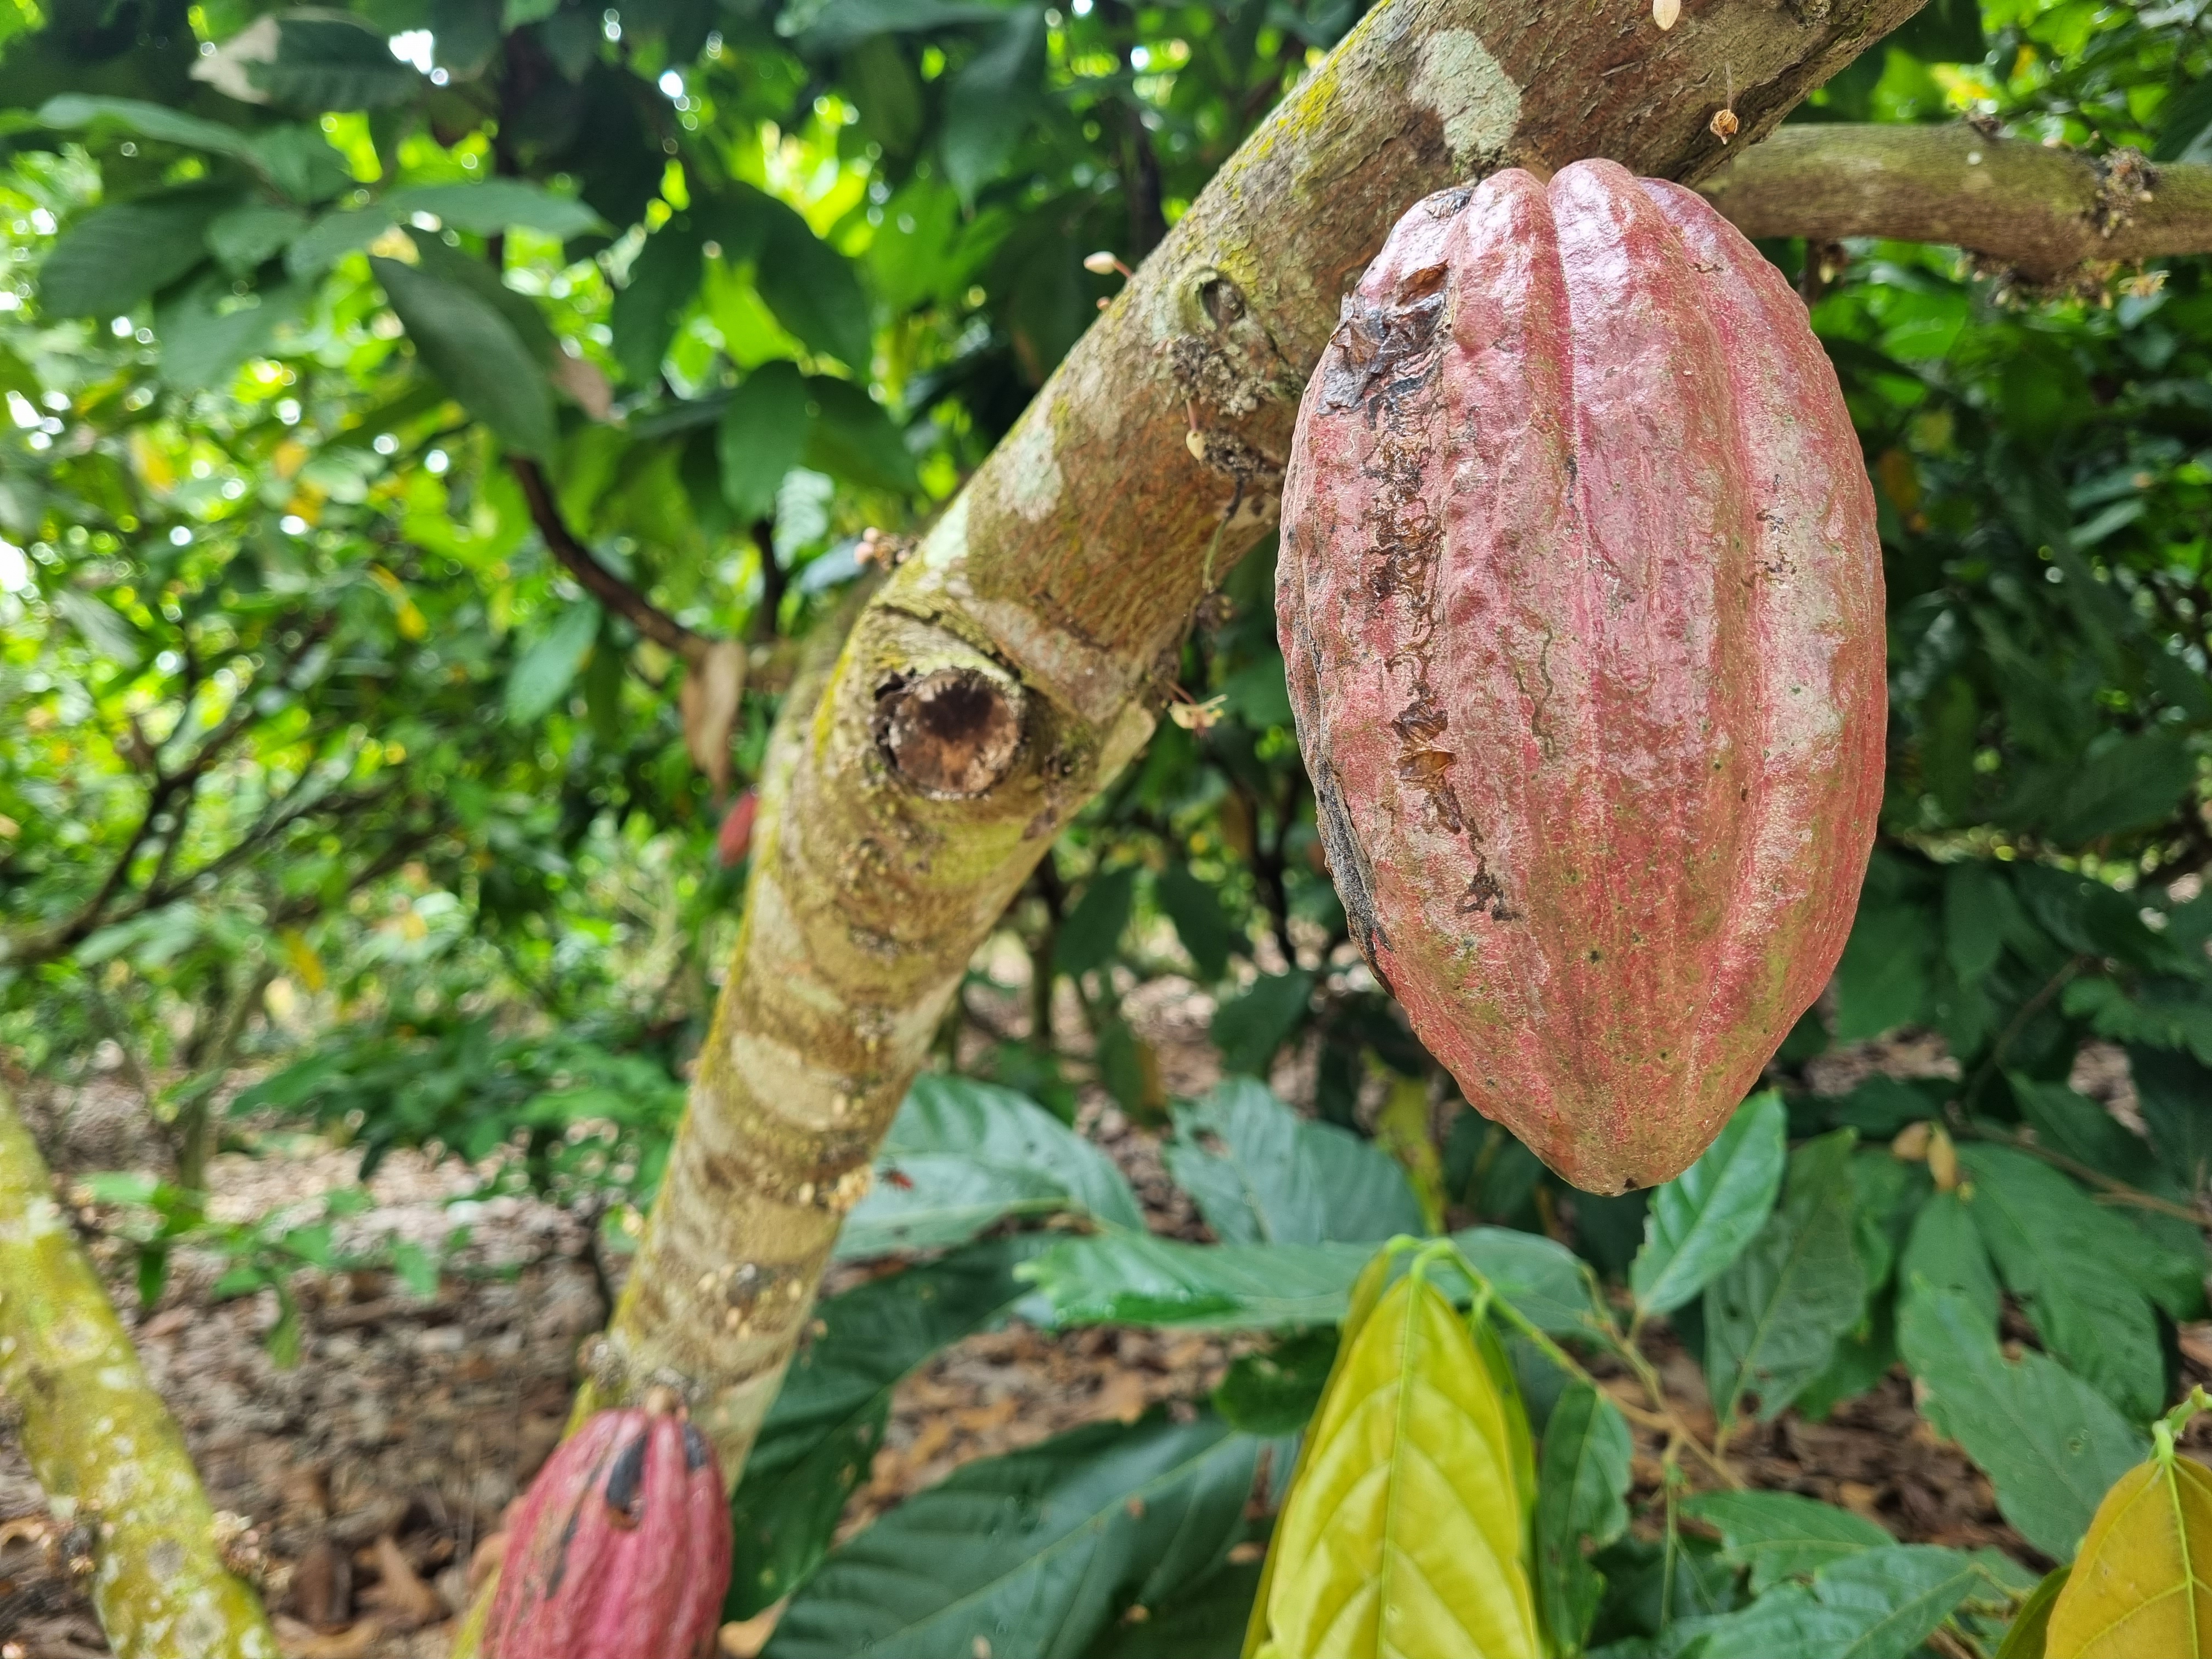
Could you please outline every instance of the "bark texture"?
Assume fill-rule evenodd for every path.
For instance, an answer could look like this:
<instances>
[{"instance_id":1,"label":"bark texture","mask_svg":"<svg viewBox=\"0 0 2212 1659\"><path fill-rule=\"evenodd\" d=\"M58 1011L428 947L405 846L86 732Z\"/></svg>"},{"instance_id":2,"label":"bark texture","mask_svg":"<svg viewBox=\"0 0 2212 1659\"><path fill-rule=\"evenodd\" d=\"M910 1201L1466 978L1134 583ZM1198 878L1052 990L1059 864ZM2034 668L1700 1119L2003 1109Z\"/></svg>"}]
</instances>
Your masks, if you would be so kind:
<instances>
[{"instance_id":1,"label":"bark texture","mask_svg":"<svg viewBox=\"0 0 2212 1659\"><path fill-rule=\"evenodd\" d=\"M2043 281L2083 264L2212 252L2212 167L2197 164L2150 165L2129 150L2100 157L2018 139L1988 137L1971 127L1814 125L1789 127L1738 155L1699 186L1708 199L1748 236L1803 236L1826 241L1862 235L1951 245L1981 253Z\"/></svg>"},{"instance_id":2,"label":"bark texture","mask_svg":"<svg viewBox=\"0 0 2212 1659\"><path fill-rule=\"evenodd\" d=\"M256 1594L225 1565L222 1534L173 1418L144 1376L132 1345L52 1192L48 1169L3 1092L0 1092L0 1389L21 1413L21 1440L33 1469L60 1516L92 1528L94 1535L93 1602L118 1659L172 1659L200 1655L273 1659L278 1651Z\"/></svg>"},{"instance_id":3,"label":"bark texture","mask_svg":"<svg viewBox=\"0 0 2212 1659\"><path fill-rule=\"evenodd\" d=\"M1799 5L1693 3L1668 33L1643 9L1451 0L1383 0L1226 164L857 623L814 710L771 763L739 945L635 1271L591 1363L590 1405L668 1382L684 1391L733 1482L804 1323L841 1218L868 1184L870 1163L971 954L1063 825L1146 741L1194 605L1274 520L1297 401L1351 288L1407 204L1439 188L1517 164L1547 173L1582 157L1609 155L1642 173L1694 180L1727 154L1707 129L1731 78L1744 137L1763 137L1800 98L1914 10L1917 0L1826 0Z\"/></svg>"}]
</instances>

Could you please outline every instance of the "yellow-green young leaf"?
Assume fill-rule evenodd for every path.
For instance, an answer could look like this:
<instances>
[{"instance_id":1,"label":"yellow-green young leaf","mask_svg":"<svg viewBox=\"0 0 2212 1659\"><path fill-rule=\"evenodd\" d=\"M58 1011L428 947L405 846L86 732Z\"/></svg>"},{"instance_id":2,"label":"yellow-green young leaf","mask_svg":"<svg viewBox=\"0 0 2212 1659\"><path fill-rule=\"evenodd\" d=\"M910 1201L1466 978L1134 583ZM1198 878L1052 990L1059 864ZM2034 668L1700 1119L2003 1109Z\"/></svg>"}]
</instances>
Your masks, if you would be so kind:
<instances>
[{"instance_id":1,"label":"yellow-green young leaf","mask_svg":"<svg viewBox=\"0 0 2212 1659\"><path fill-rule=\"evenodd\" d=\"M2051 1610L2044 1650L2048 1659L2201 1659L2212 1655L2212 1469L2172 1452L2170 1439L2163 1435L2152 1459L2120 1476L2100 1504L2068 1580Z\"/></svg>"},{"instance_id":2,"label":"yellow-green young leaf","mask_svg":"<svg viewBox=\"0 0 2212 1659\"><path fill-rule=\"evenodd\" d=\"M1535 1659L1541 1650L1527 1561L1527 1522L1514 1430L1504 1394L1464 1321L1417 1264L1345 1338L1345 1349L1310 1429L1308 1446L1284 1504L1247 1652L1269 1659Z\"/></svg>"}]
</instances>

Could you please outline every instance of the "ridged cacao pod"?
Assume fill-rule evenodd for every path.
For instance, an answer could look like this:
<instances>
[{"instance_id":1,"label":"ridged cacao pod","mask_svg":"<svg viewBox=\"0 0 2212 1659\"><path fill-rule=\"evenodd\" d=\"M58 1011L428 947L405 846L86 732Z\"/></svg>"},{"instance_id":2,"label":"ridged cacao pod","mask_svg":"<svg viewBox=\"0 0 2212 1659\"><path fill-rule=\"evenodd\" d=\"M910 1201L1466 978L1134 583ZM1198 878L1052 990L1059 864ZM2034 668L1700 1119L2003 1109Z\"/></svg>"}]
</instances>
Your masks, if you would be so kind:
<instances>
[{"instance_id":1,"label":"ridged cacao pod","mask_svg":"<svg viewBox=\"0 0 2212 1659\"><path fill-rule=\"evenodd\" d=\"M1872 495L1838 383L1796 295L1742 236L1688 189L1587 161L1544 183L1517 169L1422 201L1401 220L1351 298L1304 398L1285 481L1277 606L1292 701L1332 871L1358 944L1470 1100L1578 1187L1605 1194L1674 1177L1706 1146L1832 970L1847 936L1881 800L1886 702L1882 583Z\"/></svg>"},{"instance_id":2,"label":"ridged cacao pod","mask_svg":"<svg viewBox=\"0 0 2212 1659\"><path fill-rule=\"evenodd\" d=\"M602 1410L556 1449L532 1482L511 1526L501 1578L480 1650L485 1659L689 1659L712 1652L731 1567L732 1534L728 1504L712 1445L665 1401L657 1399L646 1407Z\"/></svg>"}]
</instances>

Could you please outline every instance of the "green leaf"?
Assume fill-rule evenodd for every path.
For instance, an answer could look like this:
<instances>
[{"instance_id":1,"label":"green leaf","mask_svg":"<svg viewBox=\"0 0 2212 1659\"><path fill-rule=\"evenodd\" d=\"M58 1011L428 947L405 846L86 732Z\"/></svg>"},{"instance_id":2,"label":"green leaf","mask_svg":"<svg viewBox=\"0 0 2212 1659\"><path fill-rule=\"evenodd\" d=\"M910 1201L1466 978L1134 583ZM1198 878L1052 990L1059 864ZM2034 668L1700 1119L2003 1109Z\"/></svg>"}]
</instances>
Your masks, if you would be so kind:
<instances>
[{"instance_id":1,"label":"green leaf","mask_svg":"<svg viewBox=\"0 0 2212 1659\"><path fill-rule=\"evenodd\" d=\"M385 207L398 219L418 212L434 216L447 228L478 234L496 234L516 227L563 240L607 228L597 213L581 201L555 193L538 185L520 179L493 178L473 183L416 186L393 191L383 200Z\"/></svg>"},{"instance_id":2,"label":"green leaf","mask_svg":"<svg viewBox=\"0 0 2212 1659\"><path fill-rule=\"evenodd\" d=\"M1332 1324L1342 1320L1348 1288L1374 1252L1364 1244L1209 1246L1129 1233L1064 1239L1023 1271L1040 1288L1055 1324L1149 1323L1218 1328L1284 1328ZM1595 1316L1584 1270L1569 1250L1546 1237L1499 1228L1474 1228L1453 1235L1453 1240L1516 1310L1543 1329L1559 1334L1587 1334Z\"/></svg>"},{"instance_id":3,"label":"green leaf","mask_svg":"<svg viewBox=\"0 0 2212 1659\"><path fill-rule=\"evenodd\" d=\"M962 69L950 87L941 142L945 175L965 203L972 204L980 190L1000 174L1030 124L1037 104L1045 68L1046 33L1042 9L1024 5L1009 15L994 39Z\"/></svg>"},{"instance_id":4,"label":"green leaf","mask_svg":"<svg viewBox=\"0 0 2212 1659\"><path fill-rule=\"evenodd\" d=\"M2136 1421L2148 1420L2163 1406L2163 1375L2154 1313L2144 1295L2116 1267L2143 1250L2147 1243L2124 1218L2099 1206L2069 1177L2013 1149L1970 1143L1959 1150L1962 1168L1972 1178L1975 1196L1968 1207L2008 1288L2021 1298L2048 1349Z\"/></svg>"},{"instance_id":5,"label":"green leaf","mask_svg":"<svg viewBox=\"0 0 2212 1659\"><path fill-rule=\"evenodd\" d=\"M1981 1312L1958 1294L1920 1281L1909 1284L1899 1308L1899 1346L1919 1386L1921 1410L1941 1431L1959 1443L1993 1482L1999 1510L2029 1543L2057 1561L2070 1560L2106 1490L2143 1455L2148 1442L2098 1391L2040 1352L2026 1352L2016 1362L2006 1360Z\"/></svg>"},{"instance_id":6,"label":"green leaf","mask_svg":"<svg viewBox=\"0 0 2212 1659\"><path fill-rule=\"evenodd\" d=\"M2128 1051L2131 1074L2137 1087L2142 1113L2154 1146L2166 1170L2191 1193L2202 1191L2212 1176L2212 1111L2206 1109L2212 1097L2212 1070L2187 1052L2131 1044Z\"/></svg>"},{"instance_id":7,"label":"green leaf","mask_svg":"<svg viewBox=\"0 0 2212 1659\"><path fill-rule=\"evenodd\" d=\"M254 155L248 135L235 128L196 117L161 104L136 99L66 93L50 99L36 113L39 125L62 130L75 130L109 124L142 137L249 160Z\"/></svg>"},{"instance_id":8,"label":"green leaf","mask_svg":"<svg viewBox=\"0 0 2212 1659\"><path fill-rule=\"evenodd\" d=\"M766 1659L845 1659L862 1652L893 1659L937 1659L984 1651L1040 1659L1078 1659L1125 1602L1152 1605L1210 1576L1240 1536L1262 1441L1233 1433L1210 1415L1184 1425L1157 1418L1132 1427L1095 1425L1012 1455L971 1463L898 1506L834 1553L792 1601L766 1650Z\"/></svg>"},{"instance_id":9,"label":"green leaf","mask_svg":"<svg viewBox=\"0 0 2212 1659\"><path fill-rule=\"evenodd\" d=\"M870 396L864 386L830 377L812 376L805 382L813 404L813 424L809 434L805 461L810 467L865 488L904 492L920 487L912 453L886 410Z\"/></svg>"},{"instance_id":10,"label":"green leaf","mask_svg":"<svg viewBox=\"0 0 2212 1659\"><path fill-rule=\"evenodd\" d=\"M1254 1078L1226 1079L1201 1102L1175 1109L1176 1136L1163 1151L1170 1174L1194 1195L1218 1237L1228 1243L1370 1242L1424 1231L1419 1205L1400 1167L1378 1147L1337 1127L1303 1120ZM1224 1149L1219 1154L1206 1149L1209 1139Z\"/></svg>"},{"instance_id":11,"label":"green leaf","mask_svg":"<svg viewBox=\"0 0 2212 1659\"><path fill-rule=\"evenodd\" d=\"M1316 976L1305 969L1292 969L1281 974L1262 974L1241 993L1219 1003L1212 1022L1211 1035L1221 1051L1224 1069L1264 1076L1277 1052L1306 1016Z\"/></svg>"},{"instance_id":12,"label":"green leaf","mask_svg":"<svg viewBox=\"0 0 2212 1659\"><path fill-rule=\"evenodd\" d=\"M1996 1650L1993 1659L2044 1659L2048 1627L2052 1610L2070 1575L2071 1568L2061 1565L2045 1576L2017 1611Z\"/></svg>"},{"instance_id":13,"label":"green leaf","mask_svg":"<svg viewBox=\"0 0 2212 1659\"><path fill-rule=\"evenodd\" d=\"M469 412L484 422L506 446L520 453L543 458L554 452L556 436L551 395L544 370L532 356L499 307L467 288L433 276L394 259L377 258L371 260L373 270L425 366Z\"/></svg>"},{"instance_id":14,"label":"green leaf","mask_svg":"<svg viewBox=\"0 0 2212 1659\"><path fill-rule=\"evenodd\" d=\"M1250 948L1225 914L1214 885L1197 876L1188 866L1177 862L1155 876L1153 884L1154 900L1168 916L1203 981L1216 981L1226 975L1231 957Z\"/></svg>"},{"instance_id":15,"label":"green leaf","mask_svg":"<svg viewBox=\"0 0 2212 1659\"><path fill-rule=\"evenodd\" d=\"M411 1295L426 1301L434 1297L439 1287L440 1270L436 1259L420 1244L410 1240L399 1239L390 1246L393 1271Z\"/></svg>"},{"instance_id":16,"label":"green leaf","mask_svg":"<svg viewBox=\"0 0 2212 1659\"><path fill-rule=\"evenodd\" d=\"M868 301L851 261L816 236L803 217L786 204L756 191L741 210L757 216L761 223L760 250L754 276L755 287L778 321L813 351L837 359L857 374L866 375L872 356L872 319Z\"/></svg>"},{"instance_id":17,"label":"green leaf","mask_svg":"<svg viewBox=\"0 0 2212 1659\"><path fill-rule=\"evenodd\" d=\"M705 236L690 216L678 216L647 240L631 264L625 285L616 294L610 313L612 353L631 384L647 390L658 386L664 360L678 330L679 318L700 289Z\"/></svg>"},{"instance_id":18,"label":"green leaf","mask_svg":"<svg viewBox=\"0 0 2212 1659\"><path fill-rule=\"evenodd\" d=\"M265 261L284 252L308 225L307 217L297 210L256 203L232 209L213 220L205 229L205 243L220 265L234 276L249 276Z\"/></svg>"},{"instance_id":19,"label":"green leaf","mask_svg":"<svg viewBox=\"0 0 2212 1659\"><path fill-rule=\"evenodd\" d=\"M1309 1432L1275 1531L1248 1651L1381 1659L1382 1655L1477 1654L1535 1657L1541 1645L1526 1558L1528 1543L1505 1400L1467 1325L1418 1262L1345 1337L1345 1350Z\"/></svg>"},{"instance_id":20,"label":"green leaf","mask_svg":"<svg viewBox=\"0 0 2212 1659\"><path fill-rule=\"evenodd\" d=\"M1876 901L1869 895L1859 909L1835 977L1838 1006L1835 1042L1847 1042L1880 1036L1898 1026L1924 1018L1931 994L1930 962L1932 941L1927 915L1917 906Z\"/></svg>"},{"instance_id":21,"label":"green leaf","mask_svg":"<svg viewBox=\"0 0 2212 1659\"><path fill-rule=\"evenodd\" d=\"M366 248L393 228L398 221L382 204L375 204L365 209L337 210L325 214L292 238L283 252L287 273L301 280L323 275L347 255Z\"/></svg>"},{"instance_id":22,"label":"green leaf","mask_svg":"<svg viewBox=\"0 0 2212 1659\"><path fill-rule=\"evenodd\" d=\"M1854 1189L1850 1166L1855 1136L1844 1129L1808 1143L1791 1157L1784 1201L1741 1255L1706 1291L1707 1373L1723 1419L1733 1418L1742 1394L1757 1390L1761 1417L1772 1418L1830 1364L1836 1340L1861 1318L1865 1296L1865 1272L1854 1247Z\"/></svg>"},{"instance_id":23,"label":"green leaf","mask_svg":"<svg viewBox=\"0 0 2212 1659\"><path fill-rule=\"evenodd\" d=\"M1339 1348L1338 1332L1325 1328L1291 1332L1269 1349L1240 1355L1231 1365L1211 1396L1215 1409L1234 1427L1249 1433L1271 1437L1301 1432L1316 1407Z\"/></svg>"},{"instance_id":24,"label":"green leaf","mask_svg":"<svg viewBox=\"0 0 2212 1659\"><path fill-rule=\"evenodd\" d=\"M1974 1217L1956 1191L1932 1194L1916 1218L1897 1270L1899 1286L1911 1286L1917 1279L1937 1289L1956 1292L1978 1319L1981 1329L1996 1331L2002 1306L2001 1289Z\"/></svg>"},{"instance_id":25,"label":"green leaf","mask_svg":"<svg viewBox=\"0 0 2212 1659\"><path fill-rule=\"evenodd\" d=\"M51 318L124 315L199 264L205 256L205 235L211 221L237 203L237 197L202 189L181 191L96 209L71 223L48 254L40 273L38 296L42 312Z\"/></svg>"},{"instance_id":26,"label":"green leaf","mask_svg":"<svg viewBox=\"0 0 2212 1659\"><path fill-rule=\"evenodd\" d=\"M1272 727L1291 728L1295 718L1288 693L1285 660L1278 651L1228 677L1220 685L1226 711L1255 732L1264 732Z\"/></svg>"},{"instance_id":27,"label":"green leaf","mask_svg":"<svg viewBox=\"0 0 2212 1659\"><path fill-rule=\"evenodd\" d=\"M2212 134L2212 79L2200 79L2175 91L2163 111L2162 130L2151 157L2156 162L2207 160L2207 136Z\"/></svg>"},{"instance_id":28,"label":"green leaf","mask_svg":"<svg viewBox=\"0 0 2212 1659\"><path fill-rule=\"evenodd\" d=\"M2001 876L1989 865L1977 860L1952 865L1945 874L1943 908L1946 957L1956 978L1964 985L1978 985L1996 964L2001 954L2008 919L2018 910Z\"/></svg>"},{"instance_id":29,"label":"green leaf","mask_svg":"<svg viewBox=\"0 0 2212 1659\"><path fill-rule=\"evenodd\" d=\"M598 636L603 611L596 601L584 600L568 606L551 628L521 655L511 671L506 684L504 702L507 719L519 725L531 725L542 719L568 693Z\"/></svg>"},{"instance_id":30,"label":"green leaf","mask_svg":"<svg viewBox=\"0 0 2212 1659\"><path fill-rule=\"evenodd\" d=\"M276 101L317 112L380 108L412 99L425 83L418 71L393 57L384 34L338 12L306 9L276 15L273 54L264 48L240 57L247 85ZM234 38L225 52L238 48L253 31Z\"/></svg>"},{"instance_id":31,"label":"green leaf","mask_svg":"<svg viewBox=\"0 0 2212 1659\"><path fill-rule=\"evenodd\" d=\"M896 1250L944 1248L965 1242L1007 1215L1077 1208L1108 1226L1143 1231L1143 1217L1124 1177L1104 1154L1033 1102L1009 1090L958 1078L927 1073L916 1079L878 1154L877 1183L847 1218L836 1249L839 1259L866 1257Z\"/></svg>"},{"instance_id":32,"label":"green leaf","mask_svg":"<svg viewBox=\"0 0 2212 1659\"><path fill-rule=\"evenodd\" d=\"M1115 953L1133 915L1137 870L1132 866L1095 872L1080 899L1061 921L1054 947L1055 969L1060 972L1076 977L1103 966Z\"/></svg>"},{"instance_id":33,"label":"green leaf","mask_svg":"<svg viewBox=\"0 0 2212 1659\"><path fill-rule=\"evenodd\" d=\"M1590 1563L1588 1552L1602 1548L1623 1534L1629 1522L1625 1498L1630 1482L1632 1443L1626 1422L1612 1402L1583 1383L1571 1383L1555 1405L1544 1431L1534 1528L1536 1589L1546 1625L1559 1653L1571 1655L1583 1651L1605 1587L1605 1579Z\"/></svg>"},{"instance_id":34,"label":"green leaf","mask_svg":"<svg viewBox=\"0 0 2212 1659\"><path fill-rule=\"evenodd\" d=\"M1158 1607L1146 1606L1142 1620L1127 1614L1091 1647L1085 1659L1237 1659L1263 1569L1259 1564L1231 1562L1167 1599Z\"/></svg>"},{"instance_id":35,"label":"green leaf","mask_svg":"<svg viewBox=\"0 0 2212 1659\"><path fill-rule=\"evenodd\" d=\"M1700 1659L1777 1659L1777 1656L1819 1655L1821 1659L1907 1659L1969 1594L1989 1586L1984 1568L1969 1555L1938 1547L1895 1545L1846 1558L1819 1571L1809 1589L1792 1583L1777 1589L1745 1608L1701 1625Z\"/></svg>"},{"instance_id":36,"label":"green leaf","mask_svg":"<svg viewBox=\"0 0 2212 1659\"><path fill-rule=\"evenodd\" d=\"M253 162L284 196L302 205L326 201L351 189L356 182L345 156L333 146L317 124L301 123L265 128L255 133L251 141Z\"/></svg>"},{"instance_id":37,"label":"green leaf","mask_svg":"<svg viewBox=\"0 0 2212 1659\"><path fill-rule=\"evenodd\" d=\"M723 410L715 434L723 495L740 524L748 526L774 514L777 492L786 475L800 462L809 436L808 393L805 381L794 363L778 362L762 366L738 386Z\"/></svg>"},{"instance_id":38,"label":"green leaf","mask_svg":"<svg viewBox=\"0 0 2212 1659\"><path fill-rule=\"evenodd\" d=\"M1788 1114L1778 1094L1771 1091L1753 1097L1739 1108L1716 1140L1689 1170L1654 1193L1647 1216L1645 1241L1631 1266L1631 1281L1641 1313L1665 1314L1686 1303L1732 1262L1759 1231L1774 1205L1787 1158Z\"/></svg>"},{"instance_id":39,"label":"green leaf","mask_svg":"<svg viewBox=\"0 0 2212 1659\"><path fill-rule=\"evenodd\" d=\"M734 1549L726 1617L748 1619L800 1585L828 1553L848 1497L866 1476L887 1423L892 1395L902 1380L945 1346L998 1323L1029 1288L1012 1275L1015 1264L1036 1254L1040 1240L1009 1237L973 1245L933 1263L869 1282L817 1304L812 1336L793 1362L750 1454L732 1505Z\"/></svg>"},{"instance_id":40,"label":"green leaf","mask_svg":"<svg viewBox=\"0 0 2212 1659\"><path fill-rule=\"evenodd\" d=\"M283 283L241 301L232 295L230 281L211 271L202 277L168 292L157 305L152 322L161 346L160 371L164 383L181 390L196 391L216 386L227 381L249 356L265 355L273 346L279 326L300 318L313 295L301 285Z\"/></svg>"},{"instance_id":41,"label":"green leaf","mask_svg":"<svg viewBox=\"0 0 2212 1659\"><path fill-rule=\"evenodd\" d=\"M1844 1558L1887 1547L1896 1541L1880 1525L1844 1510L1793 1493L1747 1491L1698 1493L1682 1501L1681 1512L1711 1526L1720 1532L1726 1559L1749 1569L1752 1591L1758 1595L1788 1577L1806 1577Z\"/></svg>"}]
</instances>

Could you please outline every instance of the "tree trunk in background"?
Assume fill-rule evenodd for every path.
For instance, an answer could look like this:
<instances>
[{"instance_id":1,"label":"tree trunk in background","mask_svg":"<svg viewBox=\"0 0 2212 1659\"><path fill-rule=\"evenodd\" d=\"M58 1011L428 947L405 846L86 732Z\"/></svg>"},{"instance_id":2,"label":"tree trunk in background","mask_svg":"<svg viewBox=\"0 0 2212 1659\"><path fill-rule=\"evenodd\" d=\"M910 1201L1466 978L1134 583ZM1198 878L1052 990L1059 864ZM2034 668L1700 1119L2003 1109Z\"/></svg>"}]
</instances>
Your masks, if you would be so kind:
<instances>
[{"instance_id":1,"label":"tree trunk in background","mask_svg":"<svg viewBox=\"0 0 2212 1659\"><path fill-rule=\"evenodd\" d=\"M222 1534L175 1420L144 1376L132 1345L53 1194L47 1167L3 1090L0 1093L0 1389L22 1411L21 1443L59 1522L87 1526L93 1540L92 1601L118 1659L173 1659L187 1654L273 1659L278 1650L255 1593L226 1568Z\"/></svg>"},{"instance_id":2,"label":"tree trunk in background","mask_svg":"<svg viewBox=\"0 0 2212 1659\"><path fill-rule=\"evenodd\" d=\"M733 1483L805 1320L833 1240L971 955L1062 827L1146 743L1194 605L1273 521L1297 398L1350 289L1395 221L1424 195L1516 163L1547 172L1583 156L1610 155L1640 173L1693 180L1730 153L1708 128L1731 85L1742 146L1916 8L1917 0L1696 3L1665 33L1639 3L1596 9L1527 0L1384 0L1238 151L1059 370L918 550L860 617L817 704L798 692L768 776L741 939L643 1247L610 1330L595 1349L580 1412L666 1381L683 1389Z\"/></svg>"}]
</instances>

